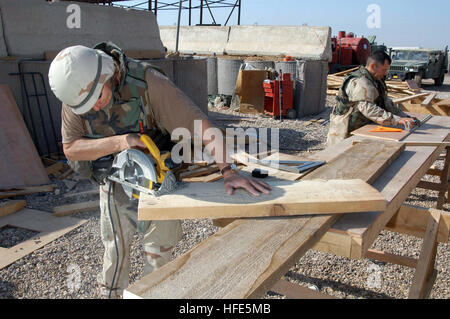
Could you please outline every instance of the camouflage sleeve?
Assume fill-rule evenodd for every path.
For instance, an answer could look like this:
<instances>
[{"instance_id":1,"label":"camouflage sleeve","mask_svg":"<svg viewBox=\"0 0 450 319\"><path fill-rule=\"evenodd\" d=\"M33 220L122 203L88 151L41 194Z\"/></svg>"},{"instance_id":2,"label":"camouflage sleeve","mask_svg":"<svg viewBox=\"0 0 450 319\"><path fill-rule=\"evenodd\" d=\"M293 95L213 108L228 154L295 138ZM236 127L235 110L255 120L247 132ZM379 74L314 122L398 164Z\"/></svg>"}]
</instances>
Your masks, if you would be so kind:
<instances>
[{"instance_id":1,"label":"camouflage sleeve","mask_svg":"<svg viewBox=\"0 0 450 319\"><path fill-rule=\"evenodd\" d=\"M403 111L403 110L388 97L386 96L385 100L385 104L386 110L387 110L391 113L396 115L400 117L409 117L409 115L404 112Z\"/></svg>"},{"instance_id":2,"label":"camouflage sleeve","mask_svg":"<svg viewBox=\"0 0 450 319\"><path fill-rule=\"evenodd\" d=\"M390 112L383 109L375 104L375 102L378 97L378 91L367 79L363 78L358 78L353 81L349 82L347 88L347 92L350 101L357 102L356 107L364 116L372 121L377 123L380 125L387 125L396 126L400 118L394 114Z\"/></svg>"},{"instance_id":3,"label":"camouflage sleeve","mask_svg":"<svg viewBox=\"0 0 450 319\"><path fill-rule=\"evenodd\" d=\"M390 126L394 126L398 125L398 121L400 120L400 117L389 112L379 107L375 104L367 101L362 101L357 103L356 107L365 117L380 125Z\"/></svg>"}]
</instances>

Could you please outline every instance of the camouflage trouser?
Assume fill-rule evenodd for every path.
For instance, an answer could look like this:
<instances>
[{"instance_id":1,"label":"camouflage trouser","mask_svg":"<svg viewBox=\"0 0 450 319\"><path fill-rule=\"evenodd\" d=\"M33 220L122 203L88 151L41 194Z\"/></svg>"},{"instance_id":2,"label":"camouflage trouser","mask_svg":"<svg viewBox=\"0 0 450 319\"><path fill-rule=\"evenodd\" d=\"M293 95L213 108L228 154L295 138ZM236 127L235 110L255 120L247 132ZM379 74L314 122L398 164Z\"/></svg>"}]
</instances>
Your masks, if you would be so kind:
<instances>
[{"instance_id":1,"label":"camouflage trouser","mask_svg":"<svg viewBox=\"0 0 450 319\"><path fill-rule=\"evenodd\" d=\"M130 259L130 248L133 236L138 228L144 235L143 245L146 257L146 261L143 272L143 277L170 261L172 249L181 238L182 233L180 221L159 221L137 222L137 210L138 200L131 200L124 192L121 185L113 183L111 189L110 206L117 243L119 256L119 260L113 288L112 297L121 297L123 290L129 285ZM108 296L116 267L117 255L112 226L111 224L108 206L108 194L109 182L106 185L100 186L101 233L102 240L105 248L102 273L98 275L98 281L101 287L101 295Z\"/></svg>"}]
</instances>

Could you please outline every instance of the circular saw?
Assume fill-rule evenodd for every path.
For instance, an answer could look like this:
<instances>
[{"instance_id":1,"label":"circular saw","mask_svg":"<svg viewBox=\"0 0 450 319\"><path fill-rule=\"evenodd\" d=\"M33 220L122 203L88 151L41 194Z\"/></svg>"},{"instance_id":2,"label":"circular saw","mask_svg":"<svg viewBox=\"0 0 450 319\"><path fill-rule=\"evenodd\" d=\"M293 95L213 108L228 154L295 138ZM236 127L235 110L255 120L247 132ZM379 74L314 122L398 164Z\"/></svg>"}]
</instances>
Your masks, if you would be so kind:
<instances>
[{"instance_id":1,"label":"circular saw","mask_svg":"<svg viewBox=\"0 0 450 319\"><path fill-rule=\"evenodd\" d=\"M135 149L124 150L115 157L112 166L114 173L108 177L109 179L122 185L125 193L131 198L139 198L139 194L142 192L156 196L171 192L176 188L177 183L175 175L170 171L178 167L171 159L169 152L161 153L155 144L148 135L141 135L141 139L147 147L149 153Z\"/></svg>"}]
</instances>

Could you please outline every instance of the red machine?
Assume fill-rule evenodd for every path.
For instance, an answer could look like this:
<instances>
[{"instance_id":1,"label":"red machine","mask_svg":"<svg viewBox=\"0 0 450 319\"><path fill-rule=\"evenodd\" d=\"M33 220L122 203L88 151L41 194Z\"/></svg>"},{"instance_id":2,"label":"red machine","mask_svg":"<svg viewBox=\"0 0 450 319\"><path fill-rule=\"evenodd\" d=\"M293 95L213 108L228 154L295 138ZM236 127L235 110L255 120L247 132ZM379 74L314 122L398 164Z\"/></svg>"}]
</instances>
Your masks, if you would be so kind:
<instances>
[{"instance_id":1,"label":"red machine","mask_svg":"<svg viewBox=\"0 0 450 319\"><path fill-rule=\"evenodd\" d=\"M329 69L330 73L333 73L346 70L359 65L364 65L371 52L371 46L369 41L365 38L358 38L352 33L345 34L347 33L344 31L339 31L338 37L334 37L331 39L332 51L332 61L329 65Z\"/></svg>"},{"instance_id":2,"label":"red machine","mask_svg":"<svg viewBox=\"0 0 450 319\"><path fill-rule=\"evenodd\" d=\"M265 92L264 109L264 113L276 117L280 117L280 93L279 86L280 88L279 80L265 80L263 83L263 87ZM281 102L282 104L282 116L285 116L290 119L296 119L296 112L293 108L293 82L291 79L291 73L283 73L281 82L282 90Z\"/></svg>"}]
</instances>

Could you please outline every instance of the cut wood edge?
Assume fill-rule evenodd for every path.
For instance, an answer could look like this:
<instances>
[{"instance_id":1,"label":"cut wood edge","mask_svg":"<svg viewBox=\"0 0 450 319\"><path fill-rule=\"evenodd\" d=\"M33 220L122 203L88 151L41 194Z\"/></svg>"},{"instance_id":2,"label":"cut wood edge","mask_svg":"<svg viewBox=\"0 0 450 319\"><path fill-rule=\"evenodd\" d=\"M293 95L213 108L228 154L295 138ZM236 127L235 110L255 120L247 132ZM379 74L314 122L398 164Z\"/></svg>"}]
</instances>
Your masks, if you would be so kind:
<instances>
[{"instance_id":1,"label":"cut wood edge","mask_svg":"<svg viewBox=\"0 0 450 319\"><path fill-rule=\"evenodd\" d=\"M14 213L26 206L26 201L24 200L13 200L1 203L0 204L0 217L3 217Z\"/></svg>"}]
</instances>

